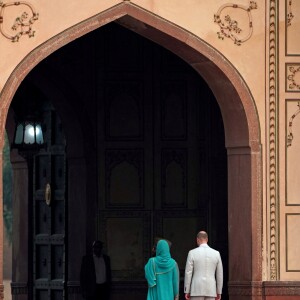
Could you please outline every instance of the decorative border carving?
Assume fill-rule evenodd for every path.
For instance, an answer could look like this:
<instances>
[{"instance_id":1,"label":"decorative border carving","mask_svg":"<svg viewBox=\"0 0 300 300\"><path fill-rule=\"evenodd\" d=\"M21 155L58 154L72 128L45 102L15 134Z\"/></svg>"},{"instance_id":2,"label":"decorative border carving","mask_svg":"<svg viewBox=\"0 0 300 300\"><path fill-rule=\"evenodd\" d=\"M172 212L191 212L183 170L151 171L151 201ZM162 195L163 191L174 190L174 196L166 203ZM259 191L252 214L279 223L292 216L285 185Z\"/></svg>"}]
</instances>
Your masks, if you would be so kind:
<instances>
[{"instance_id":1,"label":"decorative border carving","mask_svg":"<svg viewBox=\"0 0 300 300\"><path fill-rule=\"evenodd\" d=\"M26 35L28 35L28 37L33 37L35 33L36 32L32 30L32 26L36 20L38 20L39 15L35 10L32 5L27 2L21 1L17 1L19 2L12 2L6 3L0 2L0 33L5 37L13 42L18 42L21 36ZM7 34L3 28L4 18L4 14L5 8L9 7L10 6L20 6L18 5L23 5L27 6L30 10L32 14L32 15L29 19L29 17L27 12L23 12L20 16L16 18L14 23L12 27L11 28L12 30L17 32L17 34L13 36L14 35Z\"/></svg>"},{"instance_id":2,"label":"decorative border carving","mask_svg":"<svg viewBox=\"0 0 300 300\"><path fill-rule=\"evenodd\" d=\"M293 91L297 90L297 92L300 91L300 83L296 81L295 77L297 73L300 73L300 66L299 64L295 64L291 65L292 64L287 64L286 67L286 71L287 73L286 78L287 76L286 89L288 91Z\"/></svg>"},{"instance_id":3,"label":"decorative border carving","mask_svg":"<svg viewBox=\"0 0 300 300\"><path fill-rule=\"evenodd\" d=\"M293 121L295 118L300 112L300 100L299 100L297 105L298 107L297 111L290 117L288 125L288 133L286 142L286 146L289 147L292 145L293 138L294 138L292 131Z\"/></svg>"},{"instance_id":4,"label":"decorative border carving","mask_svg":"<svg viewBox=\"0 0 300 300\"><path fill-rule=\"evenodd\" d=\"M236 45L240 45L246 41L249 40L252 35L253 31L253 25L251 11L253 9L257 9L257 3L254 1L250 1L249 7L241 5L236 4L232 4L230 3L222 5L214 16L214 22L218 24L220 27L221 31L217 32L218 36L218 38L224 40L224 36L225 37L232 39ZM227 14L222 22L221 16L223 9L230 7L231 7L235 9L241 9L247 12L249 20L249 31L248 35L244 38L242 39L237 36L243 31L242 29L238 27L238 22L235 20L231 19L230 15Z\"/></svg>"},{"instance_id":5,"label":"decorative border carving","mask_svg":"<svg viewBox=\"0 0 300 300\"><path fill-rule=\"evenodd\" d=\"M277 170L277 107L278 97L276 71L277 73L278 57L278 36L277 27L278 9L276 0L270 0L269 11L269 84L269 91L268 95L269 99L269 151L269 186L270 208L270 280L277 280L278 275L277 260L278 253L277 236L278 235L277 228L278 203L277 198L277 181L278 179Z\"/></svg>"},{"instance_id":6,"label":"decorative border carving","mask_svg":"<svg viewBox=\"0 0 300 300\"><path fill-rule=\"evenodd\" d=\"M292 0L289 0L288 3L288 9L286 19L287 17L287 26L291 26L292 24L291 22L294 17L294 16L292 12Z\"/></svg>"}]
</instances>

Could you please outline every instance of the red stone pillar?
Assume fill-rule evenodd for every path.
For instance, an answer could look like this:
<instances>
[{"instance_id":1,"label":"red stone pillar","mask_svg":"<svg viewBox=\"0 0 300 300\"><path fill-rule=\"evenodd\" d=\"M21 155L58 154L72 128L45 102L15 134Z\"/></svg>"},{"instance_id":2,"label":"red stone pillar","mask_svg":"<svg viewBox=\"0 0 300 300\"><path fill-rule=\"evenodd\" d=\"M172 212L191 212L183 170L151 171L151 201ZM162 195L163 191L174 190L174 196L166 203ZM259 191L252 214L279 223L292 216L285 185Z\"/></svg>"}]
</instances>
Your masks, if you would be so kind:
<instances>
[{"instance_id":1,"label":"red stone pillar","mask_svg":"<svg viewBox=\"0 0 300 300\"><path fill-rule=\"evenodd\" d=\"M228 282L230 300L263 300L262 289L262 274L261 270L262 244L262 217L261 212L262 206L261 183L261 173L260 175L261 165L260 149L258 145L255 150L248 147L240 147L228 149L228 215L229 253L229 284Z\"/></svg>"},{"instance_id":2,"label":"red stone pillar","mask_svg":"<svg viewBox=\"0 0 300 300\"><path fill-rule=\"evenodd\" d=\"M1 149L0 160L0 299L2 299L4 298L4 294L3 275L3 249L4 251L3 242L4 244L3 235L3 229L4 231L3 224L3 177L3 171L2 173L3 165L3 155L2 157L3 142L1 142L0 149ZM2 134L2 139L0 138L2 140L3 140L3 136Z\"/></svg>"}]
</instances>

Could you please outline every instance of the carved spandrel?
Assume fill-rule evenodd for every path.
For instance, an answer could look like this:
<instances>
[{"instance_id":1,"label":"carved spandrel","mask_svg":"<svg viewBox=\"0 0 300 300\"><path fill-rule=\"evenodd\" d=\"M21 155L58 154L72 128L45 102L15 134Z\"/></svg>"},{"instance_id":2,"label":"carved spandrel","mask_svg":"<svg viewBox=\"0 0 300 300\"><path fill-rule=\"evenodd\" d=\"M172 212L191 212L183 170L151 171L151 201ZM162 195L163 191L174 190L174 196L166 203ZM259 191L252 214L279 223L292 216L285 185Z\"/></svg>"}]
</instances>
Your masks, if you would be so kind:
<instances>
[{"instance_id":1,"label":"carved spandrel","mask_svg":"<svg viewBox=\"0 0 300 300\"><path fill-rule=\"evenodd\" d=\"M6 38L14 42L18 42L23 35L27 35L29 37L34 37L35 32L32 28L35 21L38 20L39 15L31 4L27 2L21 1L17 1L13 2L0 2L0 33ZM15 13L15 20L8 20L6 17L6 11L10 10ZM9 22L9 24L6 23Z\"/></svg>"},{"instance_id":2,"label":"carved spandrel","mask_svg":"<svg viewBox=\"0 0 300 300\"><path fill-rule=\"evenodd\" d=\"M234 44L239 46L251 38L253 31L253 27L252 14L250 10L257 9L257 3L254 1L250 1L248 6L237 4L228 3L221 6L217 12L214 17L214 21L218 24L220 28L220 32L217 32L219 39L224 40L225 37L233 40Z\"/></svg>"}]
</instances>

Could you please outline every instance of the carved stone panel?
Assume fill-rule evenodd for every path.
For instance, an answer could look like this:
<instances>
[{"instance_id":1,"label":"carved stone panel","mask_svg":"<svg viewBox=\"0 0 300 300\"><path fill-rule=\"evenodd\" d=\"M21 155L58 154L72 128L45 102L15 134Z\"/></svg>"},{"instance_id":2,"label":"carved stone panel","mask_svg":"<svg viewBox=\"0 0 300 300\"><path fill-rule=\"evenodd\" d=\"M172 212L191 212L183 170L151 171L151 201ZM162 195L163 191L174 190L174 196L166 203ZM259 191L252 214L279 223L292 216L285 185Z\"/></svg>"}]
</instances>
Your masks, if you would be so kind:
<instances>
[{"instance_id":1,"label":"carved stone panel","mask_svg":"<svg viewBox=\"0 0 300 300\"><path fill-rule=\"evenodd\" d=\"M297 0L286 0L286 54L289 55L300 55L300 47L298 38L300 29L300 2Z\"/></svg>"},{"instance_id":2,"label":"carved stone panel","mask_svg":"<svg viewBox=\"0 0 300 300\"><path fill-rule=\"evenodd\" d=\"M295 63L293 64L286 64L286 91L289 92L299 92L300 90L300 64Z\"/></svg>"},{"instance_id":3,"label":"carved stone panel","mask_svg":"<svg viewBox=\"0 0 300 300\"><path fill-rule=\"evenodd\" d=\"M186 86L184 82L165 82L161 84L161 133L162 139L186 139L187 125L186 104Z\"/></svg>"},{"instance_id":4,"label":"carved stone panel","mask_svg":"<svg viewBox=\"0 0 300 300\"><path fill-rule=\"evenodd\" d=\"M144 203L144 157L142 149L129 149L125 150L119 149L107 149L105 155L105 173L106 207L143 207Z\"/></svg>"},{"instance_id":5,"label":"carved stone panel","mask_svg":"<svg viewBox=\"0 0 300 300\"><path fill-rule=\"evenodd\" d=\"M109 255L111 259L111 265L113 278L116 280L135 280L140 278L144 278L144 266L149 257L151 248L150 241L151 226L150 221L150 212L144 211L106 211L99 214L99 228L100 238L105 242L106 251Z\"/></svg>"},{"instance_id":6,"label":"carved stone panel","mask_svg":"<svg viewBox=\"0 0 300 300\"><path fill-rule=\"evenodd\" d=\"M299 176L300 164L297 163L300 151L300 100L287 100L286 105L286 169L286 205L300 205L300 181Z\"/></svg>"},{"instance_id":7,"label":"carved stone panel","mask_svg":"<svg viewBox=\"0 0 300 300\"><path fill-rule=\"evenodd\" d=\"M286 271L289 272L300 272L300 263L299 256L300 242L299 238L300 218L300 214L286 214Z\"/></svg>"},{"instance_id":8,"label":"carved stone panel","mask_svg":"<svg viewBox=\"0 0 300 300\"><path fill-rule=\"evenodd\" d=\"M162 152L162 165L161 163L162 173L161 189L162 197L162 207L186 207L187 203L187 153L186 149L163 149Z\"/></svg>"},{"instance_id":9,"label":"carved stone panel","mask_svg":"<svg viewBox=\"0 0 300 300\"><path fill-rule=\"evenodd\" d=\"M121 139L126 140L131 139L141 139L143 134L143 89L141 84L136 82L112 82L106 84L105 99L106 99L105 108L105 126L106 140L110 140Z\"/></svg>"},{"instance_id":10,"label":"carved stone panel","mask_svg":"<svg viewBox=\"0 0 300 300\"><path fill-rule=\"evenodd\" d=\"M155 215L154 222L154 231L156 236L160 236L166 238L172 242L171 250L172 256L177 262L179 266L180 270L184 271L188 251L196 247L196 236L200 229L206 230L207 226L207 217L205 211L193 210L183 210L179 211L157 211Z\"/></svg>"}]
</instances>

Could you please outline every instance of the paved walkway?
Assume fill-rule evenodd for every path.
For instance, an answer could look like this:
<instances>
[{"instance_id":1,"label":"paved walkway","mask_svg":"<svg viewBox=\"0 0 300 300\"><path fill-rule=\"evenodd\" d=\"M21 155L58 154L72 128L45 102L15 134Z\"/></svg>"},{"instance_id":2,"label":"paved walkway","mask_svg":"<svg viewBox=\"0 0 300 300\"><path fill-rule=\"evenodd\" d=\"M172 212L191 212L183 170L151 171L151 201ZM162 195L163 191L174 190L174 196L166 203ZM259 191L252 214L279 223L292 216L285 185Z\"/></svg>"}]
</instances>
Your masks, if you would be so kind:
<instances>
[{"instance_id":1,"label":"paved walkway","mask_svg":"<svg viewBox=\"0 0 300 300\"><path fill-rule=\"evenodd\" d=\"M4 287L4 300L10 300L12 299L11 294L10 280L5 280L3 281Z\"/></svg>"}]
</instances>

